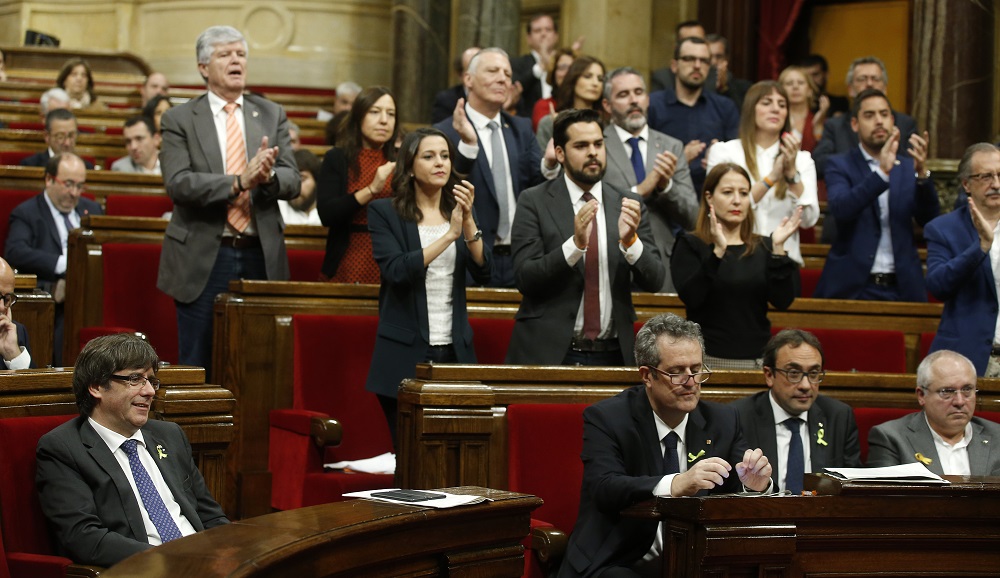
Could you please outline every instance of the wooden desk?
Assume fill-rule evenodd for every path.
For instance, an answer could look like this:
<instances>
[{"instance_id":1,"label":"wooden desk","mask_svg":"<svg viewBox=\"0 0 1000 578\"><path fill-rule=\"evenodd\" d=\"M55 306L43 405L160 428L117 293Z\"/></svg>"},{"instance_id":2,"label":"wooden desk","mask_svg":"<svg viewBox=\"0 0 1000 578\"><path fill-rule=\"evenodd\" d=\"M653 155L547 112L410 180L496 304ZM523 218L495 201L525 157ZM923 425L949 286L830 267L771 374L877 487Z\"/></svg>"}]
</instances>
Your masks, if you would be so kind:
<instances>
[{"instance_id":1,"label":"wooden desk","mask_svg":"<svg viewBox=\"0 0 1000 578\"><path fill-rule=\"evenodd\" d=\"M531 511L541 505L541 500L532 496L482 488L447 488L448 492L485 495L494 501L449 509L397 505L367 500L353 500L270 514L211 529L156 547L127 559L102 573L102 577L154 578L184 576L262 578L266 577L385 576L463 576L520 577L524 569L524 551L521 541L528 533Z\"/></svg>"},{"instance_id":2,"label":"wooden desk","mask_svg":"<svg viewBox=\"0 0 1000 578\"><path fill-rule=\"evenodd\" d=\"M28 333L30 351L35 366L41 368L51 365L53 358L53 352L55 304L51 295L37 288L37 279L36 275L19 274L15 276L15 293L17 300L13 309L13 318L24 325Z\"/></svg>"},{"instance_id":3,"label":"wooden desk","mask_svg":"<svg viewBox=\"0 0 1000 578\"><path fill-rule=\"evenodd\" d=\"M904 486L869 484L845 484L837 489L838 495L762 497L661 498L626 511L631 515L658 517L664 521L664 577L752 576L788 578L806 576L851 577L885 576L890 577L1000 576L1000 478L950 478L956 482L949 486ZM820 486L815 474L806 475L806 487L810 489Z\"/></svg>"}]
</instances>

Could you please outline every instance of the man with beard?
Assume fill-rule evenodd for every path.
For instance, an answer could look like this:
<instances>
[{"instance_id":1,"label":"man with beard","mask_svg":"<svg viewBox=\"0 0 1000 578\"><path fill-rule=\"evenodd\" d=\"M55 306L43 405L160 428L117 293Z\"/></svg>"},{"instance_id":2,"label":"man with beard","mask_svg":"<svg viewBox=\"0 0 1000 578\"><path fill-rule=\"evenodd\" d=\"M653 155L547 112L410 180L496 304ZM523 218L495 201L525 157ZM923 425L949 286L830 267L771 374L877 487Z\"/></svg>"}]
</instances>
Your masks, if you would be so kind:
<instances>
[{"instance_id":1,"label":"man with beard","mask_svg":"<svg viewBox=\"0 0 1000 578\"><path fill-rule=\"evenodd\" d=\"M923 226L939 214L939 200L926 163L928 134L910 136L908 143L908 157L901 154L900 130L895 126L891 106L887 97L878 89L866 89L858 95L852 108L851 125L861 143L846 154L831 157L826 174L828 209L838 222L838 235L830 250L814 295L818 298L828 298L903 301L927 301L922 268L914 238L913 221Z\"/></svg>"},{"instance_id":2,"label":"man with beard","mask_svg":"<svg viewBox=\"0 0 1000 578\"><path fill-rule=\"evenodd\" d=\"M998 303L997 280L1000 276L1000 235L996 234L1000 213L1000 150L991 143L977 143L966 149L958 168L958 178L969 197L968 201L953 211L930 222L924 230L928 248L927 285L930 293L945 303L939 327L930 350L948 349L961 353L972 361L979 376L1000 377L1000 324L998 320Z\"/></svg>"},{"instance_id":3,"label":"man with beard","mask_svg":"<svg viewBox=\"0 0 1000 578\"><path fill-rule=\"evenodd\" d=\"M633 363L634 323L636 317L631 298L632 282L643 291L656 291L663 285L664 270L640 197L602 184L606 162L604 140L598 111L570 109L562 112L555 118L553 136L555 155L565 175L523 192L519 198L512 229L515 283L522 295L506 360L510 364L620 365Z\"/></svg>"},{"instance_id":4,"label":"man with beard","mask_svg":"<svg viewBox=\"0 0 1000 578\"><path fill-rule=\"evenodd\" d=\"M649 126L684 142L684 156L691 169L692 181L696 191L700 191L704 182L707 148L716 141L725 141L738 138L739 112L731 99L703 89L711 66L711 54L706 40L696 37L689 37L680 40L676 47L671 67L675 75L674 90L665 90L651 94L648 114Z\"/></svg>"},{"instance_id":5,"label":"man with beard","mask_svg":"<svg viewBox=\"0 0 1000 578\"><path fill-rule=\"evenodd\" d=\"M675 240L674 230L690 230L694 228L699 206L698 196L694 190L682 144L679 140L649 128L646 117L649 101L644 79L638 71L628 66L610 72L605 81L603 106L612 121L604 130L607 157L608 161L604 182L615 190L629 190L642 198L647 208L654 239L664 262L669 262ZM676 292L667 266L664 282L659 291L670 293Z\"/></svg>"}]
</instances>

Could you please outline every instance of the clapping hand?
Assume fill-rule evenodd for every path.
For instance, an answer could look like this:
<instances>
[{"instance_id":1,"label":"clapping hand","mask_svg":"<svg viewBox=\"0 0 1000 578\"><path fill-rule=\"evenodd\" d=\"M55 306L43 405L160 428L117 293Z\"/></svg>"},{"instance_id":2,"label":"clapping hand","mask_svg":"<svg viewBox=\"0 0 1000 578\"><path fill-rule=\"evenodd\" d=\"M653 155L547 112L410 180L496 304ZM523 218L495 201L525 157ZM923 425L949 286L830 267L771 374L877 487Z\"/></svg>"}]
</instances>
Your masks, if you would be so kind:
<instances>
[{"instance_id":1,"label":"clapping hand","mask_svg":"<svg viewBox=\"0 0 1000 578\"><path fill-rule=\"evenodd\" d=\"M774 255L785 255L784 244L798 229L801 222L801 218L803 207L799 205L791 215L784 217L778 226L771 234Z\"/></svg>"}]
</instances>

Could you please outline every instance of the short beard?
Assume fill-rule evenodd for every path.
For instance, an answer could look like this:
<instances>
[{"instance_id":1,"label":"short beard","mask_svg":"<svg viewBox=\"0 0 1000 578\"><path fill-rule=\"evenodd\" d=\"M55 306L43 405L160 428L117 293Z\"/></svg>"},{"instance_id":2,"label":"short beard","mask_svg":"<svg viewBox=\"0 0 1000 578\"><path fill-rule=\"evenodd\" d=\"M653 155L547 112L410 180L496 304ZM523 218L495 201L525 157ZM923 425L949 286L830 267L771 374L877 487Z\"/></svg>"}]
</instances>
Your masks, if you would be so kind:
<instances>
[{"instance_id":1,"label":"short beard","mask_svg":"<svg viewBox=\"0 0 1000 578\"><path fill-rule=\"evenodd\" d=\"M646 126L647 120L645 114L638 116L632 116L629 111L624 114L614 113L614 119L615 123L630 133L636 133Z\"/></svg>"},{"instance_id":2,"label":"short beard","mask_svg":"<svg viewBox=\"0 0 1000 578\"><path fill-rule=\"evenodd\" d=\"M678 80L682 86L691 91L697 90L702 88L707 77L703 77L701 81L696 83L691 81L684 80L678 76Z\"/></svg>"},{"instance_id":3,"label":"short beard","mask_svg":"<svg viewBox=\"0 0 1000 578\"><path fill-rule=\"evenodd\" d=\"M586 173L583 169L579 170L567 163L566 162L564 169L572 180L578 184L593 185L601 181L606 171L606 165L602 165L598 174L594 175Z\"/></svg>"}]
</instances>

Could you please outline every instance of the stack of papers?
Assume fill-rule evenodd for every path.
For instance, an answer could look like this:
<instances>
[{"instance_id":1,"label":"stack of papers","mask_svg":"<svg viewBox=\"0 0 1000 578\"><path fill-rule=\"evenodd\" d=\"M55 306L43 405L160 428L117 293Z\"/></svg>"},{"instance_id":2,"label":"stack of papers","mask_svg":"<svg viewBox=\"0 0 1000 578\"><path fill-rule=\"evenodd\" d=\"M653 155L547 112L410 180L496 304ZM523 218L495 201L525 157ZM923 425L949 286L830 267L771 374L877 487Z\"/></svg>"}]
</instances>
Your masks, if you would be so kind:
<instances>
[{"instance_id":1,"label":"stack of papers","mask_svg":"<svg viewBox=\"0 0 1000 578\"><path fill-rule=\"evenodd\" d=\"M390 452L370 458L360 460L344 461L324 464L324 468L331 469L342 470L346 472L371 473L378 474L394 474L396 465L396 455Z\"/></svg>"},{"instance_id":2,"label":"stack of papers","mask_svg":"<svg viewBox=\"0 0 1000 578\"><path fill-rule=\"evenodd\" d=\"M902 465L873 468L825 468L826 472L839 479L853 481L893 483L930 484L950 484L951 482L928 470L922 463L910 463Z\"/></svg>"},{"instance_id":3,"label":"stack of papers","mask_svg":"<svg viewBox=\"0 0 1000 578\"><path fill-rule=\"evenodd\" d=\"M389 488L391 489L381 489L362 491L343 494L344 497L368 498L374 500L397 504L425 507L442 508L448 508L489 501L489 498L482 496L451 494L437 490L432 490L433 493L442 495L445 497L416 502L412 501L397 500L385 497L372 496L372 494L376 494L398 489Z\"/></svg>"}]
</instances>

